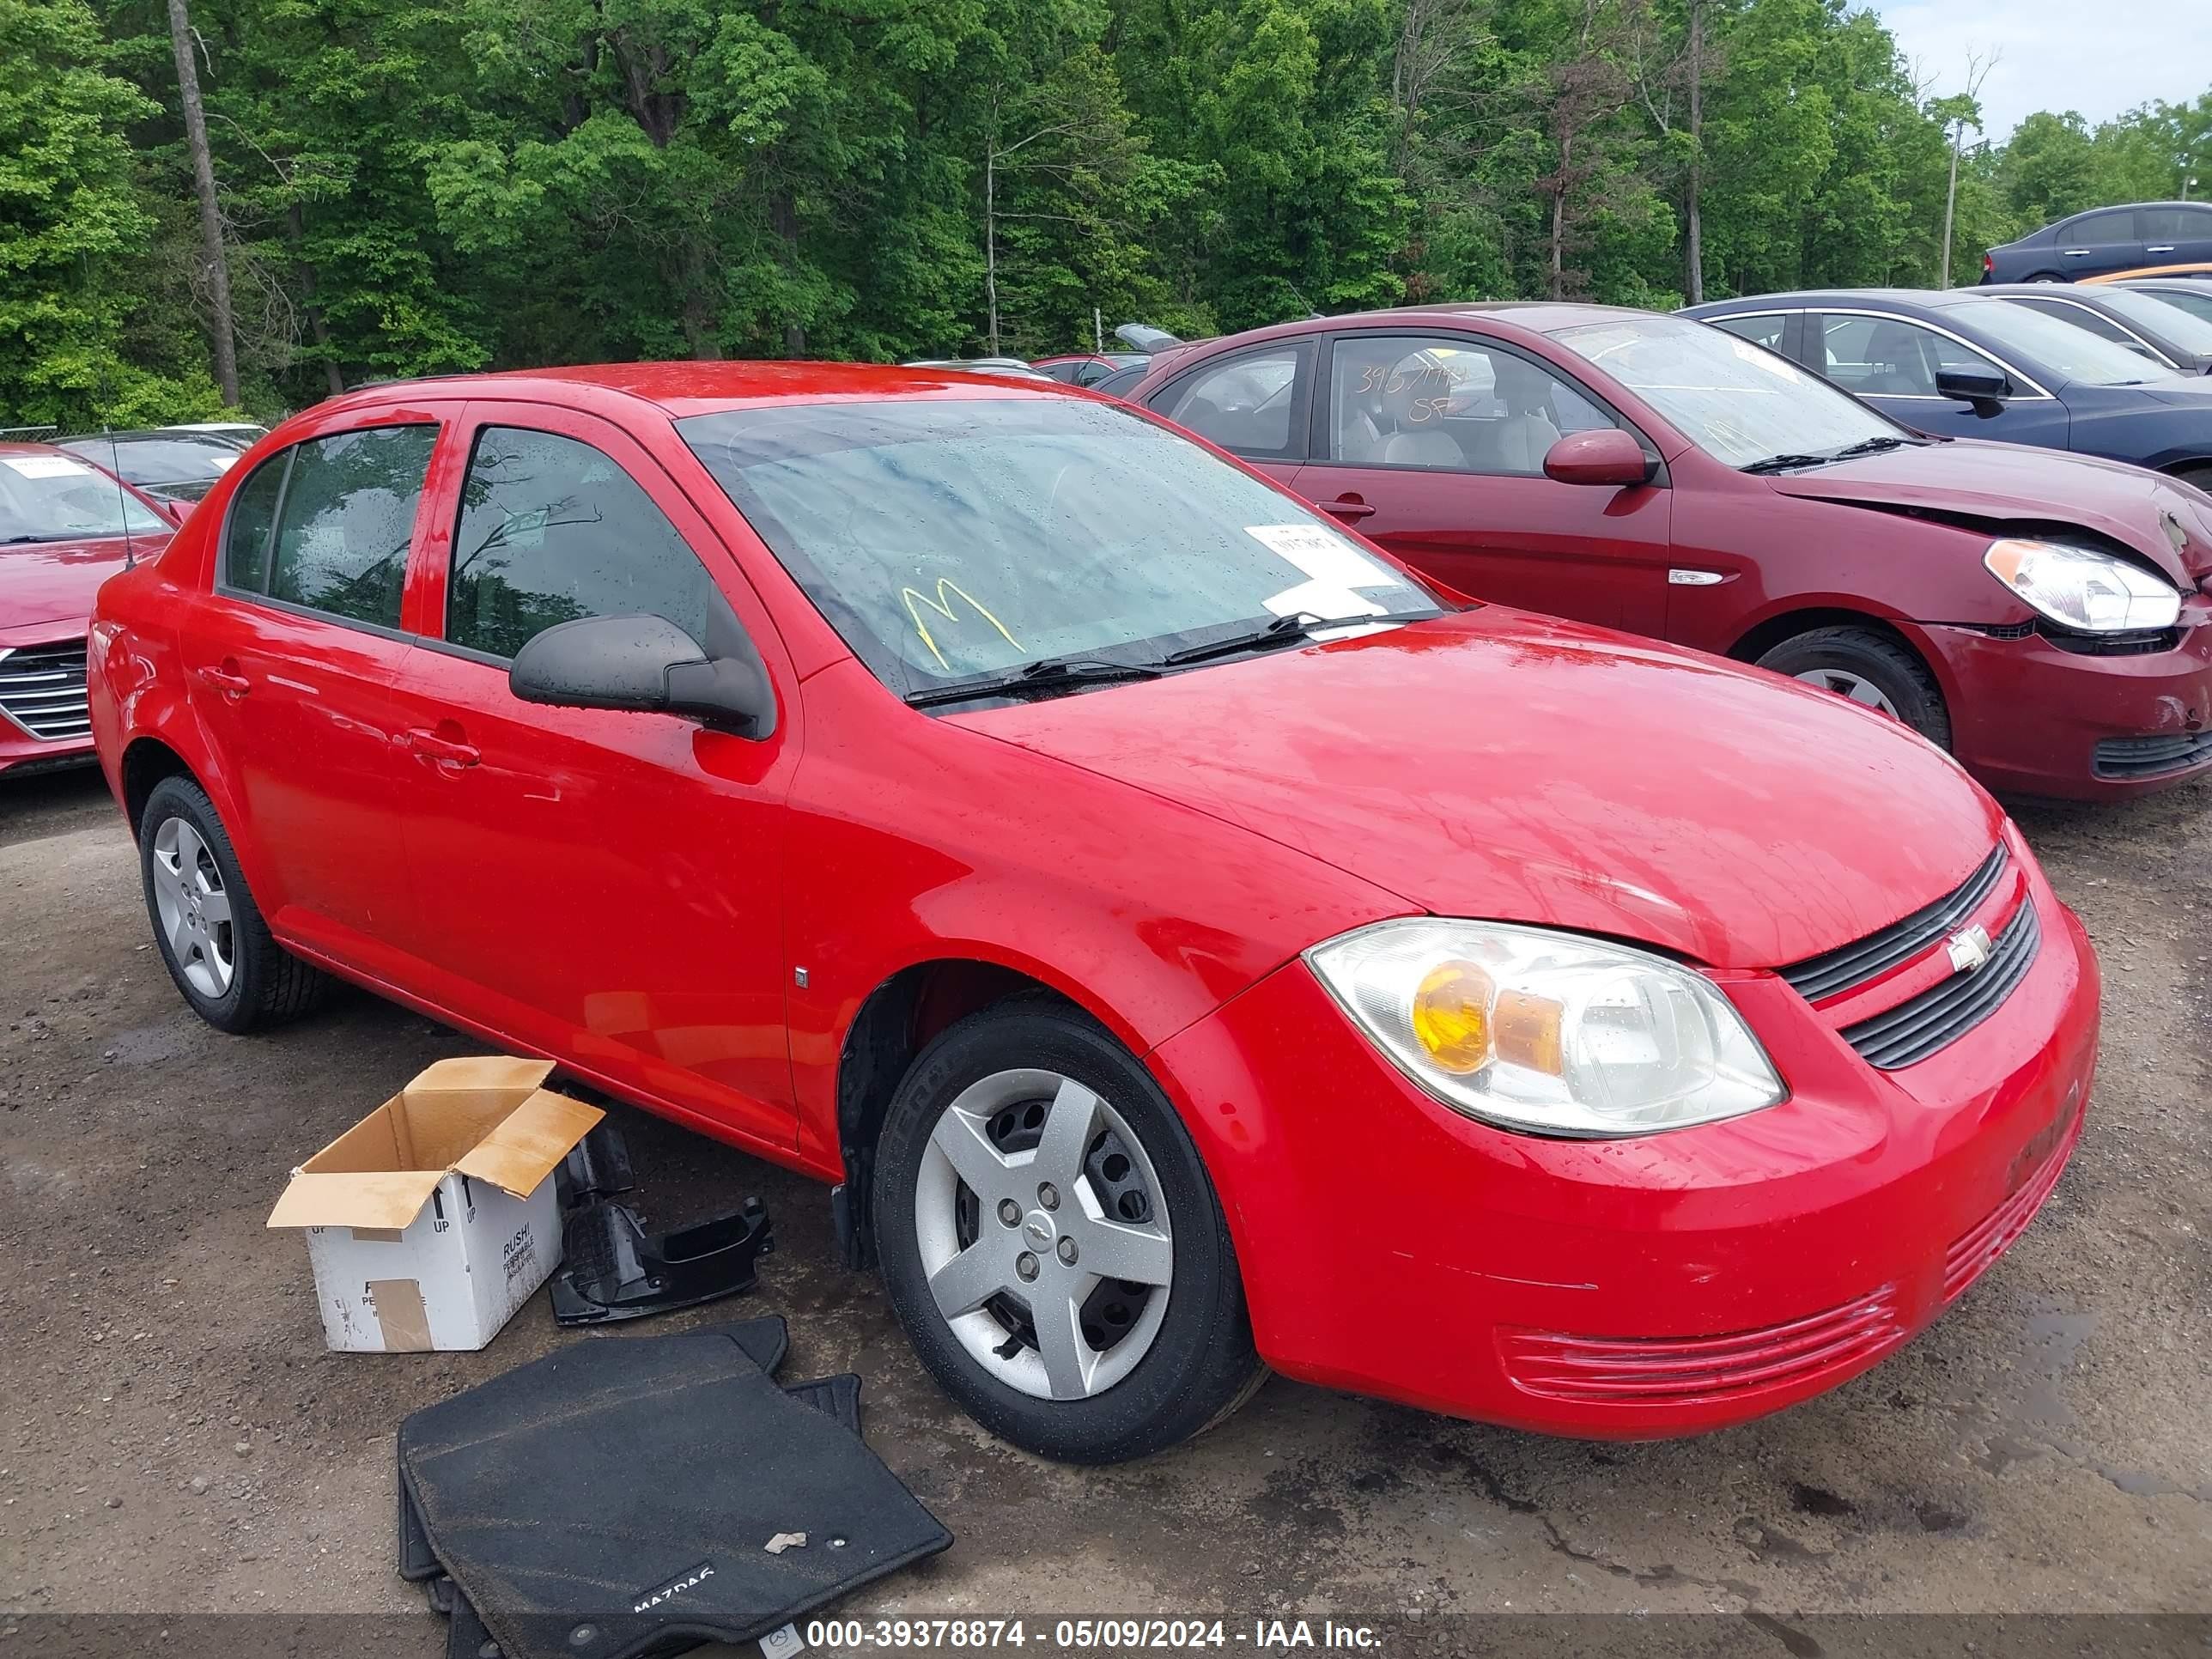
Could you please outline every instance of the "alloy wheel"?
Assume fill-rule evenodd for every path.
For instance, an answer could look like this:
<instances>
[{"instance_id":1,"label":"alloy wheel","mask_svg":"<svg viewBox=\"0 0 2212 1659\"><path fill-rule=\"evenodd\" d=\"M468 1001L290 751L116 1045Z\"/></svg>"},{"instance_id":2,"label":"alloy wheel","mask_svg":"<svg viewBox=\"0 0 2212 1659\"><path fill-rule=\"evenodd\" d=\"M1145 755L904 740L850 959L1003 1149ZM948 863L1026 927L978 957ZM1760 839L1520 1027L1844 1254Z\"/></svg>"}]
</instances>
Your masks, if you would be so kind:
<instances>
[{"instance_id":1,"label":"alloy wheel","mask_svg":"<svg viewBox=\"0 0 2212 1659\"><path fill-rule=\"evenodd\" d=\"M1049 1070L1024 1068L999 1072L969 1086L943 1112L925 1147L915 1192L915 1222L921 1267L939 1312L971 1358L995 1379L1031 1397L1064 1401L1097 1395L1127 1376L1152 1347L1167 1310L1175 1250L1157 1173L1141 1143L1113 1105L1079 1082Z\"/></svg>"},{"instance_id":2,"label":"alloy wheel","mask_svg":"<svg viewBox=\"0 0 2212 1659\"><path fill-rule=\"evenodd\" d=\"M230 902L220 868L201 835L182 817L166 818L155 834L151 869L156 908L167 945L180 972L195 989L213 1000L228 994L236 970L235 944Z\"/></svg>"},{"instance_id":3,"label":"alloy wheel","mask_svg":"<svg viewBox=\"0 0 2212 1659\"><path fill-rule=\"evenodd\" d=\"M1901 718L1894 703L1874 682L1862 676L1838 669L1824 668L1805 671L1794 677L1800 681L1827 691L1896 720Z\"/></svg>"}]
</instances>

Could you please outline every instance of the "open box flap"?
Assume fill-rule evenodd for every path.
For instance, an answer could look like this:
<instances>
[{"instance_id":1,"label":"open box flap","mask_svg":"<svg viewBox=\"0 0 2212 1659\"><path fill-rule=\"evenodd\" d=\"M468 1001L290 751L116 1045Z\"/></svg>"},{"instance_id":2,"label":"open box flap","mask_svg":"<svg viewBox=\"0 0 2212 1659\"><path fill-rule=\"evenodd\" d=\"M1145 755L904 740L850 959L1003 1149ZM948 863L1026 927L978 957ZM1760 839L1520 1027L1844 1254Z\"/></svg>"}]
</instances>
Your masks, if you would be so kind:
<instances>
[{"instance_id":1,"label":"open box flap","mask_svg":"<svg viewBox=\"0 0 2212 1659\"><path fill-rule=\"evenodd\" d=\"M447 1172L442 1170L318 1174L307 1172L296 1173L264 1224L270 1228L331 1226L397 1231L410 1225Z\"/></svg>"},{"instance_id":2,"label":"open box flap","mask_svg":"<svg viewBox=\"0 0 2212 1659\"><path fill-rule=\"evenodd\" d=\"M539 1088L554 1069L553 1062L500 1055L454 1057L438 1061L419 1073L405 1089L408 1094L460 1091L507 1090L526 1092Z\"/></svg>"},{"instance_id":3,"label":"open box flap","mask_svg":"<svg viewBox=\"0 0 2212 1659\"><path fill-rule=\"evenodd\" d=\"M453 1167L463 1175L491 1182L517 1198L526 1198L565 1159L569 1151L604 1118L604 1113L596 1108L541 1088L535 1091L457 1161Z\"/></svg>"}]
</instances>

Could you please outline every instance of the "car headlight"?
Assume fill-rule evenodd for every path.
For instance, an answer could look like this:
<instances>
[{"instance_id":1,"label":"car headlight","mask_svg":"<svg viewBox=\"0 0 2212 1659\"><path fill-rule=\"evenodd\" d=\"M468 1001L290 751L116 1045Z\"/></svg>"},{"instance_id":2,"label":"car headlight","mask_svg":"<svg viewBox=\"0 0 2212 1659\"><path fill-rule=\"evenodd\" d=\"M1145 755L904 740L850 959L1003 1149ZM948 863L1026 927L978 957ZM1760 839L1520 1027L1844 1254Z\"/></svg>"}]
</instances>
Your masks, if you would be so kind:
<instances>
[{"instance_id":1,"label":"car headlight","mask_svg":"<svg viewBox=\"0 0 2212 1659\"><path fill-rule=\"evenodd\" d=\"M1788 1092L1764 1051L1719 988L1702 975L1658 956L1572 934L1516 925L1421 918L1379 922L1310 948L1304 959L1355 1024L1413 1081L1450 1108L1503 1128L1556 1136L1612 1137L1643 1134L1731 1117L1778 1103Z\"/></svg>"},{"instance_id":2,"label":"car headlight","mask_svg":"<svg viewBox=\"0 0 2212 1659\"><path fill-rule=\"evenodd\" d=\"M1984 564L1992 574L2037 611L2067 628L2087 632L2111 632L2172 628L2179 617L2183 596L2172 584L2130 561L2093 549L2036 540L2008 538L1994 542L1984 554Z\"/></svg>"}]
</instances>

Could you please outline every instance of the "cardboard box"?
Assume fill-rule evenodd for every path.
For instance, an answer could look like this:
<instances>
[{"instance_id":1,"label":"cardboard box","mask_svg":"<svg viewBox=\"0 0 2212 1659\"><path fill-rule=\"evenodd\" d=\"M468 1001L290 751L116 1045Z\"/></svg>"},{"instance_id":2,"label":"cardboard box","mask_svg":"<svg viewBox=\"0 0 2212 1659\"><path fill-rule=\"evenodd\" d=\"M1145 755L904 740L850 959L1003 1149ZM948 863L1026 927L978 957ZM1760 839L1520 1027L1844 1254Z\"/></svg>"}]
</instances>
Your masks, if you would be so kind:
<instances>
[{"instance_id":1,"label":"cardboard box","mask_svg":"<svg viewBox=\"0 0 2212 1659\"><path fill-rule=\"evenodd\" d=\"M604 1116L599 1109L543 1088L550 1063L492 1056L441 1060L298 1168L265 1224L306 1231L328 1348L349 1352L481 1349L559 1264L562 1243L554 1174L568 1152Z\"/></svg>"}]
</instances>

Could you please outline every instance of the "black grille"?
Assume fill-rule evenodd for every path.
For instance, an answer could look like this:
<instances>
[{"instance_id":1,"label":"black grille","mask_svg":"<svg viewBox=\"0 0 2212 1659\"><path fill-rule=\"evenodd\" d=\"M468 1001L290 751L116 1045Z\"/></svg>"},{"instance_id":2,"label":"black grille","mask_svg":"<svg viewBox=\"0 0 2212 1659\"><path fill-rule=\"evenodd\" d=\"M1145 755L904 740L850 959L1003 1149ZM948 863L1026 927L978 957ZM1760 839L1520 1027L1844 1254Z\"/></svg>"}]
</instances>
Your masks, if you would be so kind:
<instances>
[{"instance_id":1,"label":"black grille","mask_svg":"<svg viewBox=\"0 0 2212 1659\"><path fill-rule=\"evenodd\" d=\"M86 688L87 647L82 639L0 652L0 711L34 738L58 742L85 738L90 731Z\"/></svg>"},{"instance_id":2,"label":"black grille","mask_svg":"<svg viewBox=\"0 0 2212 1659\"><path fill-rule=\"evenodd\" d=\"M2032 901L2025 902L1994 943L1989 957L1977 971L1957 974L1893 1010L1843 1030L1841 1036L1876 1068L1895 1070L1917 1063L1949 1044L1994 1012L2029 970L2039 946L2039 926Z\"/></svg>"},{"instance_id":3,"label":"black grille","mask_svg":"<svg viewBox=\"0 0 2212 1659\"><path fill-rule=\"evenodd\" d=\"M2008 855L2002 842L1968 879L1951 893L1885 928L1844 946L1779 969L1780 975L1809 1001L1819 1001L1864 983L1912 957L1955 931L1988 896L2005 869Z\"/></svg>"},{"instance_id":4,"label":"black grille","mask_svg":"<svg viewBox=\"0 0 2212 1659\"><path fill-rule=\"evenodd\" d=\"M2176 649L2183 638L2179 629L2103 635L2081 634L2054 628L2044 629L2045 637L2059 648L2080 655L2117 657L2154 654Z\"/></svg>"},{"instance_id":5,"label":"black grille","mask_svg":"<svg viewBox=\"0 0 2212 1659\"><path fill-rule=\"evenodd\" d=\"M2156 775L2187 769L2212 760L2212 730L2154 736L2100 739L2095 746L2094 770L2100 778L2130 779Z\"/></svg>"}]
</instances>

